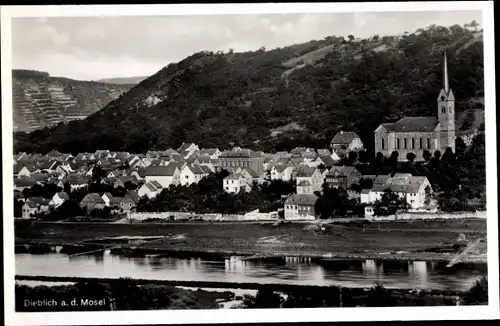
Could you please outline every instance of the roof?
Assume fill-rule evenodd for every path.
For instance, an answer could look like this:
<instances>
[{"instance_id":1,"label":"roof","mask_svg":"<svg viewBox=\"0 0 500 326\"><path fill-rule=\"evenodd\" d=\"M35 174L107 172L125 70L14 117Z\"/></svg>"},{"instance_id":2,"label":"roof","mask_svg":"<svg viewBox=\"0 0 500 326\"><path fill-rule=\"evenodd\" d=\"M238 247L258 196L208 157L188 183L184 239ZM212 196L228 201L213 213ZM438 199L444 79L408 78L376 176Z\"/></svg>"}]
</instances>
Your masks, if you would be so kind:
<instances>
[{"instance_id":1,"label":"roof","mask_svg":"<svg viewBox=\"0 0 500 326\"><path fill-rule=\"evenodd\" d=\"M78 185L85 184L89 182L90 179L91 178L85 175L75 174L70 174L65 178L63 179L63 183L65 183L67 182L71 184Z\"/></svg>"},{"instance_id":2,"label":"roof","mask_svg":"<svg viewBox=\"0 0 500 326\"><path fill-rule=\"evenodd\" d=\"M277 172L281 173L289 166L283 165L276 165L273 167Z\"/></svg>"},{"instance_id":3,"label":"roof","mask_svg":"<svg viewBox=\"0 0 500 326\"><path fill-rule=\"evenodd\" d=\"M330 155L326 155L320 154L319 157L325 166L330 167L334 166L335 162L331 156Z\"/></svg>"},{"instance_id":4,"label":"roof","mask_svg":"<svg viewBox=\"0 0 500 326\"><path fill-rule=\"evenodd\" d=\"M132 190L128 190L124 196L124 199L128 198L129 199L136 203L139 202L140 198L137 192Z\"/></svg>"},{"instance_id":5,"label":"roof","mask_svg":"<svg viewBox=\"0 0 500 326\"><path fill-rule=\"evenodd\" d=\"M356 169L355 167L351 166L333 166L327 174L329 176L337 176L346 177L353 173Z\"/></svg>"},{"instance_id":6,"label":"roof","mask_svg":"<svg viewBox=\"0 0 500 326\"><path fill-rule=\"evenodd\" d=\"M162 189L163 187L160 183L155 180L148 182L150 183L155 187L158 189Z\"/></svg>"},{"instance_id":7,"label":"roof","mask_svg":"<svg viewBox=\"0 0 500 326\"><path fill-rule=\"evenodd\" d=\"M345 131L340 131L334 136L331 142L331 143L336 144L349 144L355 139L360 137L354 132L350 131L344 132Z\"/></svg>"},{"instance_id":8,"label":"roof","mask_svg":"<svg viewBox=\"0 0 500 326\"><path fill-rule=\"evenodd\" d=\"M31 208L37 208L38 206L38 204L34 202L28 201L26 201L24 205L27 205Z\"/></svg>"},{"instance_id":9,"label":"roof","mask_svg":"<svg viewBox=\"0 0 500 326\"><path fill-rule=\"evenodd\" d=\"M100 197L98 193L89 193L83 198L81 202L87 202L100 203L104 204L105 203L101 196Z\"/></svg>"},{"instance_id":10,"label":"roof","mask_svg":"<svg viewBox=\"0 0 500 326\"><path fill-rule=\"evenodd\" d=\"M426 117L405 117L401 119L394 123L387 123L380 125L390 132L430 132L434 131L437 126L439 122L437 118L433 116L428 116Z\"/></svg>"},{"instance_id":11,"label":"roof","mask_svg":"<svg viewBox=\"0 0 500 326\"><path fill-rule=\"evenodd\" d=\"M109 202L109 206L119 206L120 204L123 199L123 197L114 197L110 198Z\"/></svg>"},{"instance_id":12,"label":"roof","mask_svg":"<svg viewBox=\"0 0 500 326\"><path fill-rule=\"evenodd\" d=\"M67 193L65 192L57 192L59 193L55 193L57 194L59 198L66 200L69 200L69 197Z\"/></svg>"},{"instance_id":13,"label":"roof","mask_svg":"<svg viewBox=\"0 0 500 326\"><path fill-rule=\"evenodd\" d=\"M256 171L249 167L245 167L241 169L243 170L242 171L244 170L245 171L253 178L258 178L259 176L259 175Z\"/></svg>"},{"instance_id":14,"label":"roof","mask_svg":"<svg viewBox=\"0 0 500 326\"><path fill-rule=\"evenodd\" d=\"M148 182L143 185L148 188L149 191L156 191L158 190L156 186L150 182Z\"/></svg>"},{"instance_id":15,"label":"roof","mask_svg":"<svg viewBox=\"0 0 500 326\"><path fill-rule=\"evenodd\" d=\"M229 174L226 178L223 179L233 180L237 180L243 177L241 175L240 173L233 173Z\"/></svg>"},{"instance_id":16,"label":"roof","mask_svg":"<svg viewBox=\"0 0 500 326\"><path fill-rule=\"evenodd\" d=\"M285 202L286 205L294 204L295 205L314 206L318 198L316 195L312 194L293 194L286 199Z\"/></svg>"},{"instance_id":17,"label":"roof","mask_svg":"<svg viewBox=\"0 0 500 326\"><path fill-rule=\"evenodd\" d=\"M149 167L142 169L141 168L138 172L141 177L152 176L173 176L177 168L178 169L179 168L179 164L175 162L172 162L165 166Z\"/></svg>"},{"instance_id":18,"label":"roof","mask_svg":"<svg viewBox=\"0 0 500 326\"><path fill-rule=\"evenodd\" d=\"M247 158L260 157L262 156L250 149L235 149L237 150L225 151L218 157L221 158Z\"/></svg>"},{"instance_id":19,"label":"roof","mask_svg":"<svg viewBox=\"0 0 500 326\"><path fill-rule=\"evenodd\" d=\"M51 200L41 197L31 197L26 200L40 205L49 205Z\"/></svg>"},{"instance_id":20,"label":"roof","mask_svg":"<svg viewBox=\"0 0 500 326\"><path fill-rule=\"evenodd\" d=\"M213 171L210 169L211 168L205 165L200 165L199 167L201 168L202 172L206 174L209 174Z\"/></svg>"},{"instance_id":21,"label":"roof","mask_svg":"<svg viewBox=\"0 0 500 326\"><path fill-rule=\"evenodd\" d=\"M194 145L194 143L183 143L179 148L177 151L179 152L179 153L184 151L188 149L191 145Z\"/></svg>"},{"instance_id":22,"label":"roof","mask_svg":"<svg viewBox=\"0 0 500 326\"><path fill-rule=\"evenodd\" d=\"M203 174L205 173L202 168L198 165L194 164L189 164L185 166L189 169L189 170L195 174Z\"/></svg>"},{"instance_id":23,"label":"roof","mask_svg":"<svg viewBox=\"0 0 500 326\"><path fill-rule=\"evenodd\" d=\"M310 182L306 180L304 180L300 181L297 185L298 186L311 186L311 183Z\"/></svg>"},{"instance_id":24,"label":"roof","mask_svg":"<svg viewBox=\"0 0 500 326\"><path fill-rule=\"evenodd\" d=\"M317 149L317 153L321 156L324 155L328 155L329 157L332 153L327 149Z\"/></svg>"},{"instance_id":25,"label":"roof","mask_svg":"<svg viewBox=\"0 0 500 326\"><path fill-rule=\"evenodd\" d=\"M308 165L299 165L294 168L294 169L296 173L296 177L311 177L314 173L316 170L316 168L307 166Z\"/></svg>"}]
</instances>

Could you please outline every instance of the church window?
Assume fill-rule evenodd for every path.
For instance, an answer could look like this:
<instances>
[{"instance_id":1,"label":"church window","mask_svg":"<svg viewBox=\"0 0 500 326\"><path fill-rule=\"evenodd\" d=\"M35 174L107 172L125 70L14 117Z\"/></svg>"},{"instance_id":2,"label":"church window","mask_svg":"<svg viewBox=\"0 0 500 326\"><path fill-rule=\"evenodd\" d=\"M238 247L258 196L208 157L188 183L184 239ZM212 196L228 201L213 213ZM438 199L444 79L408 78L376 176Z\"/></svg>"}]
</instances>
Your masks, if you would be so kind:
<instances>
[{"instance_id":1,"label":"church window","mask_svg":"<svg viewBox=\"0 0 500 326\"><path fill-rule=\"evenodd\" d=\"M441 111L442 113L446 113L446 107L444 106L442 106Z\"/></svg>"},{"instance_id":2,"label":"church window","mask_svg":"<svg viewBox=\"0 0 500 326\"><path fill-rule=\"evenodd\" d=\"M404 138L404 149L407 149L407 138Z\"/></svg>"},{"instance_id":3,"label":"church window","mask_svg":"<svg viewBox=\"0 0 500 326\"><path fill-rule=\"evenodd\" d=\"M419 148L422 149L423 147L423 140L421 137L419 140Z\"/></svg>"},{"instance_id":4,"label":"church window","mask_svg":"<svg viewBox=\"0 0 500 326\"><path fill-rule=\"evenodd\" d=\"M400 147L400 140L401 139L397 138L397 146L396 146L398 150Z\"/></svg>"},{"instance_id":5,"label":"church window","mask_svg":"<svg viewBox=\"0 0 500 326\"><path fill-rule=\"evenodd\" d=\"M381 139L381 148L384 149L385 145L384 143L384 139Z\"/></svg>"},{"instance_id":6,"label":"church window","mask_svg":"<svg viewBox=\"0 0 500 326\"><path fill-rule=\"evenodd\" d=\"M452 113L452 107L449 108L449 113Z\"/></svg>"},{"instance_id":7,"label":"church window","mask_svg":"<svg viewBox=\"0 0 500 326\"><path fill-rule=\"evenodd\" d=\"M411 148L414 149L415 149L415 139L413 138L411 138Z\"/></svg>"},{"instance_id":8,"label":"church window","mask_svg":"<svg viewBox=\"0 0 500 326\"><path fill-rule=\"evenodd\" d=\"M430 149L431 147L430 138L427 138L427 148Z\"/></svg>"}]
</instances>

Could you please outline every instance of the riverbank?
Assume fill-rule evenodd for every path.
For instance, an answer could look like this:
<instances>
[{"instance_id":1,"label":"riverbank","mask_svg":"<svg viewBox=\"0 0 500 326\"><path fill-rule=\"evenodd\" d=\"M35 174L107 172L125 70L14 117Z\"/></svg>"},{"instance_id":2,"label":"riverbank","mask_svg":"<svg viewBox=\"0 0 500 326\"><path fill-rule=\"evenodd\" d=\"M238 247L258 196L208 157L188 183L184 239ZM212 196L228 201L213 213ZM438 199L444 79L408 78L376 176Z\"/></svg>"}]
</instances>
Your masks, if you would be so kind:
<instances>
[{"instance_id":1,"label":"riverbank","mask_svg":"<svg viewBox=\"0 0 500 326\"><path fill-rule=\"evenodd\" d=\"M15 221L15 234L16 252L29 251L29 244L35 248L55 246L70 248L75 252L109 248L118 254L127 255L164 254L188 254L201 253L205 254L265 257L281 256L329 259L342 259L412 260L427 261L450 261L467 246L469 241L486 238L486 221L478 219L464 219L462 220L435 220L332 224L294 223L281 224L257 223L234 224L203 222L192 223L132 224L104 224L54 223L26 221ZM486 239L463 258L470 262L486 262ZM159 238L147 241L127 240L127 237L153 237Z\"/></svg>"},{"instance_id":2,"label":"riverbank","mask_svg":"<svg viewBox=\"0 0 500 326\"><path fill-rule=\"evenodd\" d=\"M60 286L36 286L16 285L16 310L21 311L53 311L76 310L134 310L157 309L215 309L220 307L222 302L240 301L238 308L292 308L385 306L432 306L455 305L459 299L467 296L467 292L447 291L421 291L398 289L387 289L382 286L374 286L370 288L350 288L273 284L264 285L221 282L186 282L155 280L58 277L32 277L16 275L16 280L27 280L74 282L76 284ZM26 307L24 301L28 296L30 300L52 299L56 302L74 299L74 293L78 293L78 299L105 300L106 304L96 307L79 306L76 308L51 306L49 310L44 307ZM246 289L257 290L256 295L236 295L234 289ZM197 290L185 289L185 287L198 288ZM201 288L213 288L212 292Z\"/></svg>"}]
</instances>

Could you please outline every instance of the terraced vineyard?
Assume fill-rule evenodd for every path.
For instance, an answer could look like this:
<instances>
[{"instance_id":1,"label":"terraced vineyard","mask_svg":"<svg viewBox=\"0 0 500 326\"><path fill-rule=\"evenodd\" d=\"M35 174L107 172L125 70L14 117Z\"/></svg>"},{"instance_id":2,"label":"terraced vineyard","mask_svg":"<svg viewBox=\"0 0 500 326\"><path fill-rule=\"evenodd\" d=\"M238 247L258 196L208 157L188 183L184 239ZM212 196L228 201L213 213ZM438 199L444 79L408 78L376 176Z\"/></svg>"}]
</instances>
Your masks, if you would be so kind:
<instances>
[{"instance_id":1,"label":"terraced vineyard","mask_svg":"<svg viewBox=\"0 0 500 326\"><path fill-rule=\"evenodd\" d=\"M14 131L23 131L28 132L46 127L81 119L96 112L131 88L134 85L119 85L85 81L80 81L57 77L52 77L47 73L23 70L14 70L12 83Z\"/></svg>"}]
</instances>

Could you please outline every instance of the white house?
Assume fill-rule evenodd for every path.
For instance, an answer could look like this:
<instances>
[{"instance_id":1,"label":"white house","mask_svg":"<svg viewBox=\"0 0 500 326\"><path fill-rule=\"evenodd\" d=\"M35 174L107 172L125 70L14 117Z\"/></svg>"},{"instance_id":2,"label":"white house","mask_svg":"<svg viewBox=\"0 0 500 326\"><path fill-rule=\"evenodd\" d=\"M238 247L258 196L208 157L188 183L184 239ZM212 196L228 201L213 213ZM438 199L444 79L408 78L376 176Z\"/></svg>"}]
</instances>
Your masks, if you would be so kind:
<instances>
[{"instance_id":1,"label":"white house","mask_svg":"<svg viewBox=\"0 0 500 326\"><path fill-rule=\"evenodd\" d=\"M274 166L273 166L270 172L271 176L271 180L278 180L287 181L291 180L292 176L293 166L291 165L276 165Z\"/></svg>"},{"instance_id":2,"label":"white house","mask_svg":"<svg viewBox=\"0 0 500 326\"><path fill-rule=\"evenodd\" d=\"M50 205L56 208L66 201L69 200L69 197L67 193L65 192L59 192L55 194L54 195L51 200Z\"/></svg>"},{"instance_id":3,"label":"white house","mask_svg":"<svg viewBox=\"0 0 500 326\"><path fill-rule=\"evenodd\" d=\"M171 185L180 185L180 173L179 164L174 162L170 162L167 166L154 167L150 167L143 169L139 170L139 175L144 178L145 182L157 181L163 188L167 188Z\"/></svg>"},{"instance_id":4,"label":"white house","mask_svg":"<svg viewBox=\"0 0 500 326\"><path fill-rule=\"evenodd\" d=\"M110 206L111 201L113 198L113 196L109 193L104 193L101 197L104 201L105 202L105 206Z\"/></svg>"},{"instance_id":5,"label":"white house","mask_svg":"<svg viewBox=\"0 0 500 326\"><path fill-rule=\"evenodd\" d=\"M210 169L206 167L204 168L203 169L200 165L192 164L185 164L182 168L180 172L180 184L182 185L186 185L197 184L203 177L208 176Z\"/></svg>"},{"instance_id":6,"label":"white house","mask_svg":"<svg viewBox=\"0 0 500 326\"><path fill-rule=\"evenodd\" d=\"M373 186L371 190L366 189L361 192L360 197L360 202L369 204L381 199L385 191L388 189L397 194L401 198L405 198L412 209L418 209L426 206L425 202L426 200L426 188L429 187L429 190L432 192L431 184L425 176L413 176L409 174L396 173L393 177L386 175L377 176L373 181Z\"/></svg>"},{"instance_id":7,"label":"white house","mask_svg":"<svg viewBox=\"0 0 500 326\"><path fill-rule=\"evenodd\" d=\"M248 180L243 177L240 173L233 173L223 179L223 182L224 190L229 193L237 193L241 191L239 190L243 190L248 192L251 190L251 186L249 185Z\"/></svg>"},{"instance_id":8,"label":"white house","mask_svg":"<svg viewBox=\"0 0 500 326\"><path fill-rule=\"evenodd\" d=\"M147 196L150 199L155 198L163 189L161 185L161 184L156 181L150 181L152 182L147 182L142 185L138 190L138 193L139 197Z\"/></svg>"},{"instance_id":9,"label":"white house","mask_svg":"<svg viewBox=\"0 0 500 326\"><path fill-rule=\"evenodd\" d=\"M316 219L315 209L315 205L318 199L317 195L311 194L294 194L285 199L284 210L284 216L286 220L312 220Z\"/></svg>"}]
</instances>

